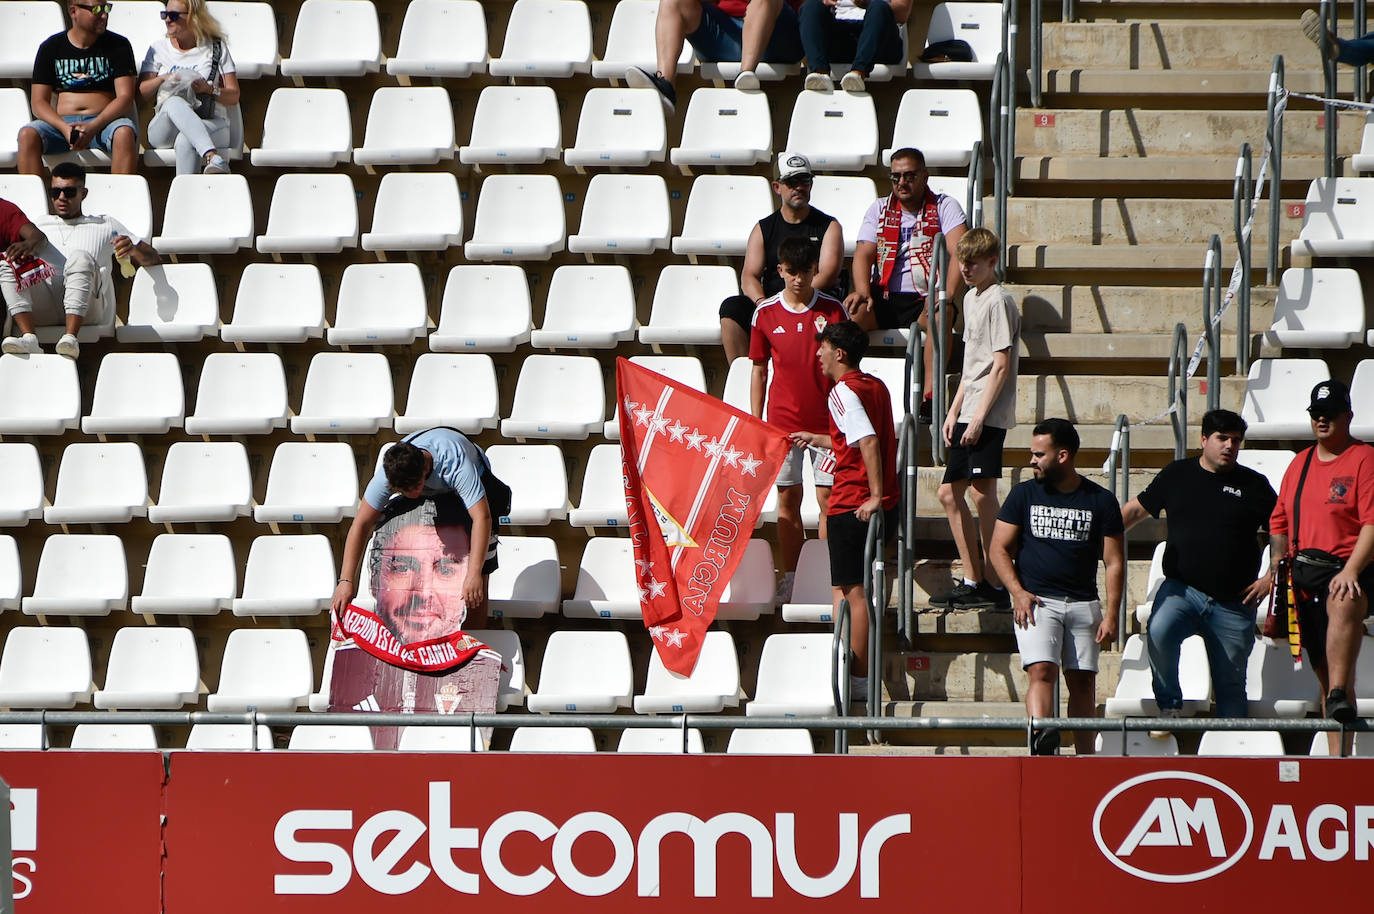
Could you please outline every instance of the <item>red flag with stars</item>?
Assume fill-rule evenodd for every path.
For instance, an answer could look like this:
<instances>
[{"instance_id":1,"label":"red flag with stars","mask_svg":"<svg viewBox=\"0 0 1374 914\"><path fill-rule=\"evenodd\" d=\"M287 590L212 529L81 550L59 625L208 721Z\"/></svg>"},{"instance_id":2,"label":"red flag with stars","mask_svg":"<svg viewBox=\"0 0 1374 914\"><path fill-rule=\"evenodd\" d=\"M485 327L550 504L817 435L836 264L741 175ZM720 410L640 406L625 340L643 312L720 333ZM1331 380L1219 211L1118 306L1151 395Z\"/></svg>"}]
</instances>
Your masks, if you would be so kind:
<instances>
[{"instance_id":1,"label":"red flag with stars","mask_svg":"<svg viewBox=\"0 0 1374 914\"><path fill-rule=\"evenodd\" d=\"M664 667L682 675L690 675L726 584L741 561L763 505L791 445L783 432L725 403L622 358L617 358L617 400L626 499L643 617Z\"/></svg>"}]
</instances>

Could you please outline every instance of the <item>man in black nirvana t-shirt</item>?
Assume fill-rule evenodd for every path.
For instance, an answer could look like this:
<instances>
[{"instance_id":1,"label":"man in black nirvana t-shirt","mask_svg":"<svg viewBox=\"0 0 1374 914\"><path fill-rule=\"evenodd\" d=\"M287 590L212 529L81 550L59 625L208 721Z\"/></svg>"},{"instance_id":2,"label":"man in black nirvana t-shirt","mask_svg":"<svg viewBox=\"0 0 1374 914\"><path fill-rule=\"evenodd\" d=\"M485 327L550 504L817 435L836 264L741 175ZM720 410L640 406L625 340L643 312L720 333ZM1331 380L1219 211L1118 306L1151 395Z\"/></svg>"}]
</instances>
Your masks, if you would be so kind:
<instances>
[{"instance_id":1,"label":"man in black nirvana t-shirt","mask_svg":"<svg viewBox=\"0 0 1374 914\"><path fill-rule=\"evenodd\" d=\"M73 27L45 39L36 53L30 103L35 120L18 131L18 169L21 173L42 175L42 155L91 148L109 153L113 174L133 174L136 166L137 128L133 119L137 71L131 46L126 37L106 31L111 6L110 2L72 3L67 7Z\"/></svg>"},{"instance_id":2,"label":"man in black nirvana t-shirt","mask_svg":"<svg viewBox=\"0 0 1374 914\"><path fill-rule=\"evenodd\" d=\"M1277 496L1265 476L1236 462L1248 424L1233 411L1217 409L1203 415L1200 457L1177 460L1164 467L1149 485L1123 508L1123 522L1128 529L1148 516L1166 515L1167 537L1163 561L1164 581L1157 590L1148 624L1147 642L1160 716L1175 716L1183 706L1179 680L1181 642L1195 633L1203 638L1213 683L1217 717L1244 717L1247 713L1246 677L1248 660L1254 643L1255 607L1270 591L1269 573L1259 574L1261 551L1259 531L1266 530Z\"/></svg>"}]
</instances>

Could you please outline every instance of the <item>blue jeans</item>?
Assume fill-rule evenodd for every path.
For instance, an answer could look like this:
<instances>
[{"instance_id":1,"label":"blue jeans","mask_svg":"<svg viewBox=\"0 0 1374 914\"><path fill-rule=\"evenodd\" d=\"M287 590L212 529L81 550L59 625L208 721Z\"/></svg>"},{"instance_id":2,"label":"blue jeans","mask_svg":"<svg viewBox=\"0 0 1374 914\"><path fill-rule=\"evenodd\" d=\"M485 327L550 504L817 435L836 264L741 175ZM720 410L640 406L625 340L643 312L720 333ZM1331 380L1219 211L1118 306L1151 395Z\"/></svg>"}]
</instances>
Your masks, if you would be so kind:
<instances>
[{"instance_id":1,"label":"blue jeans","mask_svg":"<svg viewBox=\"0 0 1374 914\"><path fill-rule=\"evenodd\" d=\"M1374 31L1356 39L1336 39L1339 50L1337 61L1353 66L1359 66L1374 63Z\"/></svg>"},{"instance_id":2,"label":"blue jeans","mask_svg":"<svg viewBox=\"0 0 1374 914\"><path fill-rule=\"evenodd\" d=\"M702 2L702 20L695 31L686 36L702 62L740 61L742 56L742 33L743 19L731 17L714 4ZM771 63L795 63L801 59L803 52L799 31L797 13L784 1L760 61Z\"/></svg>"},{"instance_id":3,"label":"blue jeans","mask_svg":"<svg viewBox=\"0 0 1374 914\"><path fill-rule=\"evenodd\" d=\"M1222 603L1175 579L1166 578L1158 590L1148 624L1147 642L1155 696L1160 710L1183 707L1178 673L1181 644L1186 638L1196 634L1203 638L1210 668L1218 717L1247 717L1246 678L1248 659L1254 644L1255 614L1239 601Z\"/></svg>"},{"instance_id":4,"label":"blue jeans","mask_svg":"<svg viewBox=\"0 0 1374 914\"><path fill-rule=\"evenodd\" d=\"M69 136L62 134L46 121L35 120L26 125L38 132L42 141L42 150L45 155L70 151ZM112 152L112 144L115 131L126 127L132 130L136 140L138 135L137 124L130 117L120 117L108 123L97 137L90 141L88 148L100 150L108 154ZM94 120L97 115L71 115L61 117L68 124L84 123Z\"/></svg>"},{"instance_id":5,"label":"blue jeans","mask_svg":"<svg viewBox=\"0 0 1374 914\"><path fill-rule=\"evenodd\" d=\"M810 72L829 72L831 60L843 63L852 62L852 69L867 75L872 72L874 63L891 64L901 62L903 49L896 19L887 0L871 0L862 20L837 20L832 7L821 0L806 0L799 12L801 40Z\"/></svg>"}]
</instances>

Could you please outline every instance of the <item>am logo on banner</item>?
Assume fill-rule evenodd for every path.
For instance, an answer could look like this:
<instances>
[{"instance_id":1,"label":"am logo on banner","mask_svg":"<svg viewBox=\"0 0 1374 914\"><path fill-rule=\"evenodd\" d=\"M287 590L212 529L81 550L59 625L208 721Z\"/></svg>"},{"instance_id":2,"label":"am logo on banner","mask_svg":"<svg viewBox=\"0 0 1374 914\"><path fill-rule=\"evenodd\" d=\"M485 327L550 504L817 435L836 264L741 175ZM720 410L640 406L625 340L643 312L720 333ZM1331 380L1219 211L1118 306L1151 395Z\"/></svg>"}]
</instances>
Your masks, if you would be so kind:
<instances>
[{"instance_id":1,"label":"am logo on banner","mask_svg":"<svg viewBox=\"0 0 1374 914\"><path fill-rule=\"evenodd\" d=\"M665 668L682 675L690 675L726 584L742 559L762 506L780 471L790 445L785 433L716 399L618 357L616 371L623 474L641 608L646 625Z\"/></svg>"}]
</instances>

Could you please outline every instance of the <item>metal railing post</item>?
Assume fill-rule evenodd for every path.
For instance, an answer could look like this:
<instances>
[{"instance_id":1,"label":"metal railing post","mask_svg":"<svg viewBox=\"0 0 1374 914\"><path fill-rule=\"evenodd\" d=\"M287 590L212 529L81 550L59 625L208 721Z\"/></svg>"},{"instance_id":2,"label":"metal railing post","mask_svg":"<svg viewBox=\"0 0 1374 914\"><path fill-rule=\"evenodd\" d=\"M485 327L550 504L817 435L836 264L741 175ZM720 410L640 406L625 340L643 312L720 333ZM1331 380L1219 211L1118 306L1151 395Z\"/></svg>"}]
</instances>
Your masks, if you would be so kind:
<instances>
[{"instance_id":1,"label":"metal railing post","mask_svg":"<svg viewBox=\"0 0 1374 914\"><path fill-rule=\"evenodd\" d=\"M1003 100L1005 127L1004 132L1006 172L1005 189L1008 196L1014 193L1015 179L1015 155L1017 76L1019 20L1019 0L1006 0L1007 14L1003 17L1006 24L1004 47L1007 57L1007 65L1004 71L1006 84ZM999 224L999 233L1005 234L1005 229Z\"/></svg>"},{"instance_id":2,"label":"metal railing post","mask_svg":"<svg viewBox=\"0 0 1374 914\"><path fill-rule=\"evenodd\" d=\"M1334 105L1328 102L1323 105L1325 120L1324 132L1325 148L1325 164L1324 173L1327 178L1336 177L1337 133L1337 110ZM1332 99L1336 97L1337 85L1337 62L1323 53L1322 57L1325 80L1325 98ZM1320 14L1327 29L1333 35L1337 33L1338 17L1337 4L1331 0L1321 0Z\"/></svg>"},{"instance_id":3,"label":"metal railing post","mask_svg":"<svg viewBox=\"0 0 1374 914\"><path fill-rule=\"evenodd\" d=\"M837 715L841 717L848 715L849 697L849 645L852 625L848 601L841 597L836 612L832 641L831 674L832 691ZM836 754L848 754L848 730L837 728L834 732Z\"/></svg>"},{"instance_id":4,"label":"metal railing post","mask_svg":"<svg viewBox=\"0 0 1374 914\"><path fill-rule=\"evenodd\" d=\"M1207 390L1206 401L1208 411L1220 406L1220 325L1213 321L1221 306L1221 243L1218 235L1213 234L1210 239L1203 272L1203 314L1207 361Z\"/></svg>"},{"instance_id":5,"label":"metal railing post","mask_svg":"<svg viewBox=\"0 0 1374 914\"><path fill-rule=\"evenodd\" d=\"M1063 0L1062 9L1062 21L1067 22L1072 22L1076 20L1075 0Z\"/></svg>"},{"instance_id":6,"label":"metal railing post","mask_svg":"<svg viewBox=\"0 0 1374 914\"><path fill-rule=\"evenodd\" d=\"M972 147L966 197L966 212L969 227L981 227L983 223L983 191L984 177L983 144L981 140L976 140Z\"/></svg>"},{"instance_id":7,"label":"metal railing post","mask_svg":"<svg viewBox=\"0 0 1374 914\"><path fill-rule=\"evenodd\" d=\"M1108 464L1109 487L1123 507L1130 499L1130 421L1124 413L1117 415ZM1129 573L1129 561L1123 564L1122 589L1118 607L1119 625L1117 647L1122 648L1125 642L1128 617ZM1123 553L1129 555L1129 532L1123 532ZM1118 486L1118 470L1120 470L1120 483Z\"/></svg>"},{"instance_id":8,"label":"metal railing post","mask_svg":"<svg viewBox=\"0 0 1374 914\"><path fill-rule=\"evenodd\" d=\"M1353 34L1357 36L1363 36L1367 29L1367 17L1366 0L1355 0L1353 7ZM1362 65L1355 70L1355 101L1366 102L1368 98L1368 86L1367 79L1368 69L1366 65Z\"/></svg>"},{"instance_id":9,"label":"metal railing post","mask_svg":"<svg viewBox=\"0 0 1374 914\"><path fill-rule=\"evenodd\" d=\"M1030 56L1030 96L1032 107L1039 108L1042 104L1043 50L1043 0L1031 0L1031 33Z\"/></svg>"},{"instance_id":10,"label":"metal railing post","mask_svg":"<svg viewBox=\"0 0 1374 914\"><path fill-rule=\"evenodd\" d=\"M1186 373L1188 358L1188 338L1186 325L1179 321L1174 328L1168 367L1168 388L1169 404L1173 411L1170 417L1171 424L1174 434L1174 459L1183 459L1186 455L1187 419L1187 381Z\"/></svg>"},{"instance_id":11,"label":"metal railing post","mask_svg":"<svg viewBox=\"0 0 1374 914\"><path fill-rule=\"evenodd\" d=\"M1270 198L1268 259L1266 269L1266 285L1274 285L1277 280L1279 249L1282 167L1283 124L1281 119L1277 118L1277 105L1279 94L1285 87L1285 69L1282 55L1275 55L1272 66L1267 104L1266 138L1270 149L1269 174L1269 194Z\"/></svg>"},{"instance_id":12,"label":"metal railing post","mask_svg":"<svg viewBox=\"0 0 1374 914\"><path fill-rule=\"evenodd\" d=\"M899 593L898 632L904 643L900 646L904 651L913 649L916 641L913 622L914 600L914 550L918 471L917 462L917 428L915 415L908 411L902 420L899 431L898 460L901 487L899 525L897 539L897 554Z\"/></svg>"},{"instance_id":13,"label":"metal railing post","mask_svg":"<svg viewBox=\"0 0 1374 914\"><path fill-rule=\"evenodd\" d=\"M1246 376L1249 368L1252 237L1244 235L1244 227L1249 221L1253 211L1252 184L1252 157L1250 144L1243 143L1238 158L1233 193L1233 217L1235 236L1241 268L1241 280L1237 295L1236 333L1237 337L1236 374Z\"/></svg>"},{"instance_id":14,"label":"metal railing post","mask_svg":"<svg viewBox=\"0 0 1374 914\"><path fill-rule=\"evenodd\" d=\"M945 373L948 360L946 344L949 319L946 298L946 278L949 266L949 260L944 233L936 234L933 242L932 263L932 273L929 278L927 300L927 332L933 335L932 344L932 419L931 430L933 463L938 464L943 463L945 451L941 429L947 407L947 386ZM935 306L932 311L928 305L933 299Z\"/></svg>"},{"instance_id":15,"label":"metal railing post","mask_svg":"<svg viewBox=\"0 0 1374 914\"><path fill-rule=\"evenodd\" d=\"M865 715L870 717L879 716L882 681L881 670L882 642L881 632L882 610L886 604L886 579L883 550L884 542L884 525L882 508L870 516L865 545L865 566L864 575L865 611L868 617L868 660L866 673L868 692L865 698ZM872 743L878 742L878 733L870 730L868 739Z\"/></svg>"}]
</instances>

